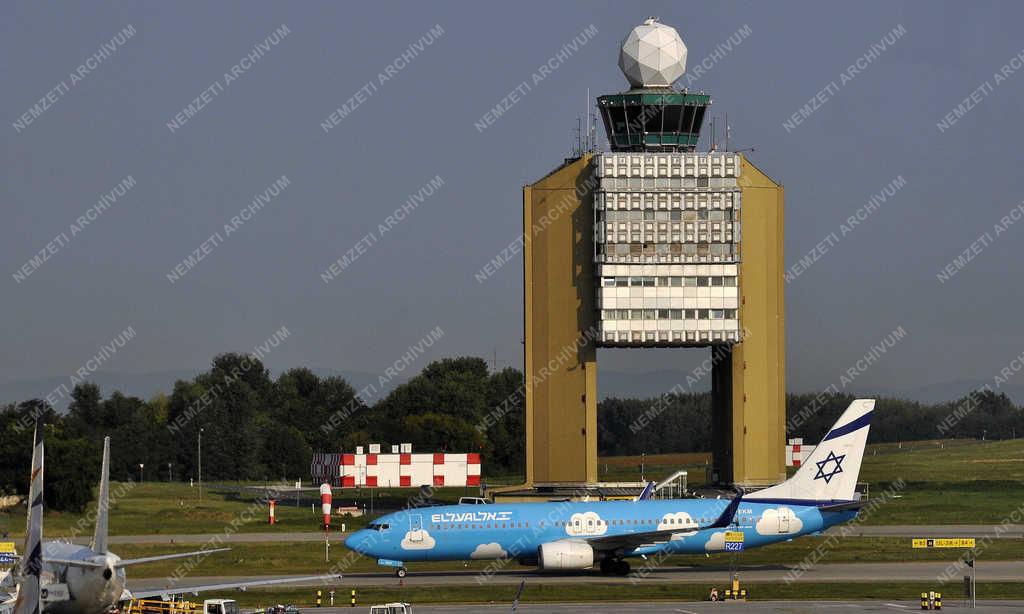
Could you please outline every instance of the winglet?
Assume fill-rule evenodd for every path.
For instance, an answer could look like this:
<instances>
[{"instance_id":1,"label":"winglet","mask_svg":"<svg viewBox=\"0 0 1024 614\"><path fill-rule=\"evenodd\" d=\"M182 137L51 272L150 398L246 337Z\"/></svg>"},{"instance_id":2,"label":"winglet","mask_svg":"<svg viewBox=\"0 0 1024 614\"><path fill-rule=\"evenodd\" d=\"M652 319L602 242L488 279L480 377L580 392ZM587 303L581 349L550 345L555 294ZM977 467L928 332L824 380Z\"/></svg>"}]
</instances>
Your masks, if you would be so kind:
<instances>
[{"instance_id":1,"label":"winglet","mask_svg":"<svg viewBox=\"0 0 1024 614\"><path fill-rule=\"evenodd\" d=\"M645 487L636 500L639 501L647 500L651 498L653 494L655 487L655 481L649 481Z\"/></svg>"},{"instance_id":2,"label":"winglet","mask_svg":"<svg viewBox=\"0 0 1024 614\"><path fill-rule=\"evenodd\" d=\"M725 528L731 525L736 514L743 497L742 493L733 499L714 523L701 529Z\"/></svg>"},{"instance_id":3,"label":"winglet","mask_svg":"<svg viewBox=\"0 0 1024 614\"><path fill-rule=\"evenodd\" d=\"M98 490L96 523L92 542L90 547L93 551L106 554L108 546L109 489L110 441L110 437L106 436L104 440L100 482Z\"/></svg>"},{"instance_id":4,"label":"winglet","mask_svg":"<svg viewBox=\"0 0 1024 614\"><path fill-rule=\"evenodd\" d=\"M37 417L33 440L33 449L25 540L25 555L19 564L18 595L12 614L41 614L40 576L43 562L42 557L43 489L44 446L43 439L44 429L42 420Z\"/></svg>"}]
</instances>

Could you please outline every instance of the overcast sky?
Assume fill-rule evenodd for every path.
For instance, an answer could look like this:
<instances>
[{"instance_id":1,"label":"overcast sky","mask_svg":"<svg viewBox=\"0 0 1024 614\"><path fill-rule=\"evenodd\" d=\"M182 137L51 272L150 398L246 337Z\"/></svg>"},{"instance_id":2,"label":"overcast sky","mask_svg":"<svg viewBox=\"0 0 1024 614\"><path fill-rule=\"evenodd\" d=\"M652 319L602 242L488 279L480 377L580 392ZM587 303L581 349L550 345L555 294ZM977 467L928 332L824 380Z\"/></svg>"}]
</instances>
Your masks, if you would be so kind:
<instances>
[{"instance_id":1,"label":"overcast sky","mask_svg":"<svg viewBox=\"0 0 1024 614\"><path fill-rule=\"evenodd\" d=\"M712 94L714 115L729 115L734 147L756 147L749 157L786 187L786 266L817 250L817 259L786 286L788 374L793 391L822 389L901 325L906 335L860 378L862 386L909 387L968 377L989 379L1024 350L1020 313L1024 221L994 228L1024 200L1021 154L1024 45L1018 33L1024 10L1018 3L886 3L607 2L399 3L60 3L6 2L0 7L1 291L0 380L72 374L130 326L133 337L101 360L100 370L139 372L201 368L219 351L251 351L284 326L291 334L264 358L275 369L299 365L381 373L438 326L443 332L411 369L418 370L430 359L471 353L522 366L522 263L518 257L481 284L475 275L521 232L521 186L545 175L566 156L587 97L627 89L616 64L619 44L630 29L652 14L678 29L689 50L689 66L709 67L689 86ZM691 351L601 351L601 368L638 371L689 368L706 353ZM906 184L845 235L840 225L897 177ZM526 81L501 117L481 131L482 117ZM359 257L327 283L323 274L351 249ZM408 201L417 204L400 220L386 218ZM553 57L556 68L538 82L533 75ZM559 59L556 54L577 36L586 41ZM127 179L124 195L96 203ZM971 259L950 264L973 244ZM348 115L330 115L349 102Z\"/></svg>"}]
</instances>

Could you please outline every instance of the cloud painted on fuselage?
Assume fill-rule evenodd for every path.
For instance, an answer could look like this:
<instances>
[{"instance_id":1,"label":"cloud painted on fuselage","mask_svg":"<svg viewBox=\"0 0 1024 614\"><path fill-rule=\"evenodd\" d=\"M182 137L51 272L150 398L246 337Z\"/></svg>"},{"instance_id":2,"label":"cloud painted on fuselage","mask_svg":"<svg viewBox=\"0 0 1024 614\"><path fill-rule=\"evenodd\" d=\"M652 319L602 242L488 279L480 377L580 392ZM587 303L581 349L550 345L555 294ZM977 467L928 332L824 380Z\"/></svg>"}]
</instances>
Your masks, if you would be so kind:
<instances>
[{"instance_id":1,"label":"cloud painted on fuselage","mask_svg":"<svg viewBox=\"0 0 1024 614\"><path fill-rule=\"evenodd\" d=\"M496 559L506 557L508 553L503 549L499 543L495 542L489 542L491 543L479 544L470 555L469 559Z\"/></svg>"},{"instance_id":2,"label":"cloud painted on fuselage","mask_svg":"<svg viewBox=\"0 0 1024 614\"><path fill-rule=\"evenodd\" d=\"M725 532L719 531L715 531L705 544L705 551L721 551L725 549Z\"/></svg>"},{"instance_id":3,"label":"cloud painted on fuselage","mask_svg":"<svg viewBox=\"0 0 1024 614\"><path fill-rule=\"evenodd\" d=\"M692 518L690 514L684 511L665 514L660 521L657 530L671 530L678 529L682 532L690 532L696 528L697 524Z\"/></svg>"},{"instance_id":4,"label":"cloud painted on fuselage","mask_svg":"<svg viewBox=\"0 0 1024 614\"><path fill-rule=\"evenodd\" d=\"M406 532L403 539L400 543L401 548L405 550L426 550L433 549L437 543L427 530L411 531Z\"/></svg>"},{"instance_id":5,"label":"cloud painted on fuselage","mask_svg":"<svg viewBox=\"0 0 1024 614\"><path fill-rule=\"evenodd\" d=\"M761 535L796 534L803 529L803 523L796 512L787 507L779 507L778 509L770 508L763 511L761 516L755 526L756 532Z\"/></svg>"},{"instance_id":6,"label":"cloud painted on fuselage","mask_svg":"<svg viewBox=\"0 0 1024 614\"><path fill-rule=\"evenodd\" d=\"M593 511L588 511L581 513L576 513L572 514L568 523L566 523L565 532L571 536L589 536L604 535L607 531L608 524L602 520L600 515Z\"/></svg>"}]
</instances>

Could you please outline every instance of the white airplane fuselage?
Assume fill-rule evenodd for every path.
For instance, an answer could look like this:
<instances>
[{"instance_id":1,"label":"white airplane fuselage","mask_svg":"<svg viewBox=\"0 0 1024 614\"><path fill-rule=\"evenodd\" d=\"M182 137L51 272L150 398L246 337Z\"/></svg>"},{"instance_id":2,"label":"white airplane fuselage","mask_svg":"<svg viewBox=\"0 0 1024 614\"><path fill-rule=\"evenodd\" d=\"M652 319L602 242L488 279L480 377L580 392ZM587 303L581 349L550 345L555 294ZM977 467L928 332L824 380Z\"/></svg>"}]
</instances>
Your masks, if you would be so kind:
<instances>
[{"instance_id":1,"label":"white airplane fuselage","mask_svg":"<svg viewBox=\"0 0 1024 614\"><path fill-rule=\"evenodd\" d=\"M55 559L77 561L96 564L96 566L77 566L45 561L41 572L44 612L51 614L100 614L116 606L125 588L126 578L124 569L115 566L121 558L111 553L98 553L87 547L64 542L48 541L43 544L44 559ZM62 598L60 587L52 585L65 585L67 592L67 599Z\"/></svg>"}]
</instances>

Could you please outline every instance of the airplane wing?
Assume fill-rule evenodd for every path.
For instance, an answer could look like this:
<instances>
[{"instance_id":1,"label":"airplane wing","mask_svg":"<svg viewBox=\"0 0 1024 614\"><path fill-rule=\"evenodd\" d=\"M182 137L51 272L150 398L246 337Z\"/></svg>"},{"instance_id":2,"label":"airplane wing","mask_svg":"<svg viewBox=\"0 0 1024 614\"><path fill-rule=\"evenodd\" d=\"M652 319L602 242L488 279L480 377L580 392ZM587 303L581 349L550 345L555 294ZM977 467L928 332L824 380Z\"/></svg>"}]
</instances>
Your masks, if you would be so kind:
<instances>
[{"instance_id":1,"label":"airplane wing","mask_svg":"<svg viewBox=\"0 0 1024 614\"><path fill-rule=\"evenodd\" d=\"M580 538L587 542L596 550L605 550L628 549L670 541L673 535L686 535L702 530L720 528L725 528L731 525L742 499L742 494L733 499L714 522L706 525L687 528L679 528L586 538Z\"/></svg>"},{"instance_id":2,"label":"airplane wing","mask_svg":"<svg viewBox=\"0 0 1024 614\"><path fill-rule=\"evenodd\" d=\"M13 568L0 573L0 600L3 600L7 596L12 596L15 589L16 591L17 583L15 576L14 578Z\"/></svg>"},{"instance_id":3,"label":"airplane wing","mask_svg":"<svg viewBox=\"0 0 1024 614\"><path fill-rule=\"evenodd\" d=\"M115 563L115 567L127 567L127 566L154 562L158 561L202 555L218 552L228 551L231 548L218 548L189 552L177 553L132 559L127 559L121 560Z\"/></svg>"},{"instance_id":4,"label":"airplane wing","mask_svg":"<svg viewBox=\"0 0 1024 614\"><path fill-rule=\"evenodd\" d=\"M279 578L266 579L188 587L170 587L158 590L131 592L131 598L140 599L155 597L159 597L164 600L168 600L175 595L190 593L196 595L201 592L236 589L244 591L251 587L316 581L339 580L343 577L341 574L325 575Z\"/></svg>"},{"instance_id":5,"label":"airplane wing","mask_svg":"<svg viewBox=\"0 0 1024 614\"><path fill-rule=\"evenodd\" d=\"M127 567L130 565L140 565L144 563L153 563L157 561L166 561L172 559L184 559L201 555L207 555L211 553L220 553L231 550L229 547L215 547L215 549L185 553L175 553L172 555L158 555L154 557L143 557L140 559L124 559L114 564L115 567ZM71 567L83 567L102 568L106 565L95 561L86 561L71 559L53 559L44 556L43 561L47 563L52 563L55 565L67 565Z\"/></svg>"},{"instance_id":6,"label":"airplane wing","mask_svg":"<svg viewBox=\"0 0 1024 614\"><path fill-rule=\"evenodd\" d=\"M45 557L43 562L59 565L78 567L95 568L102 568L106 566L101 563L92 561L82 560L63 559L55 558Z\"/></svg>"}]
</instances>

